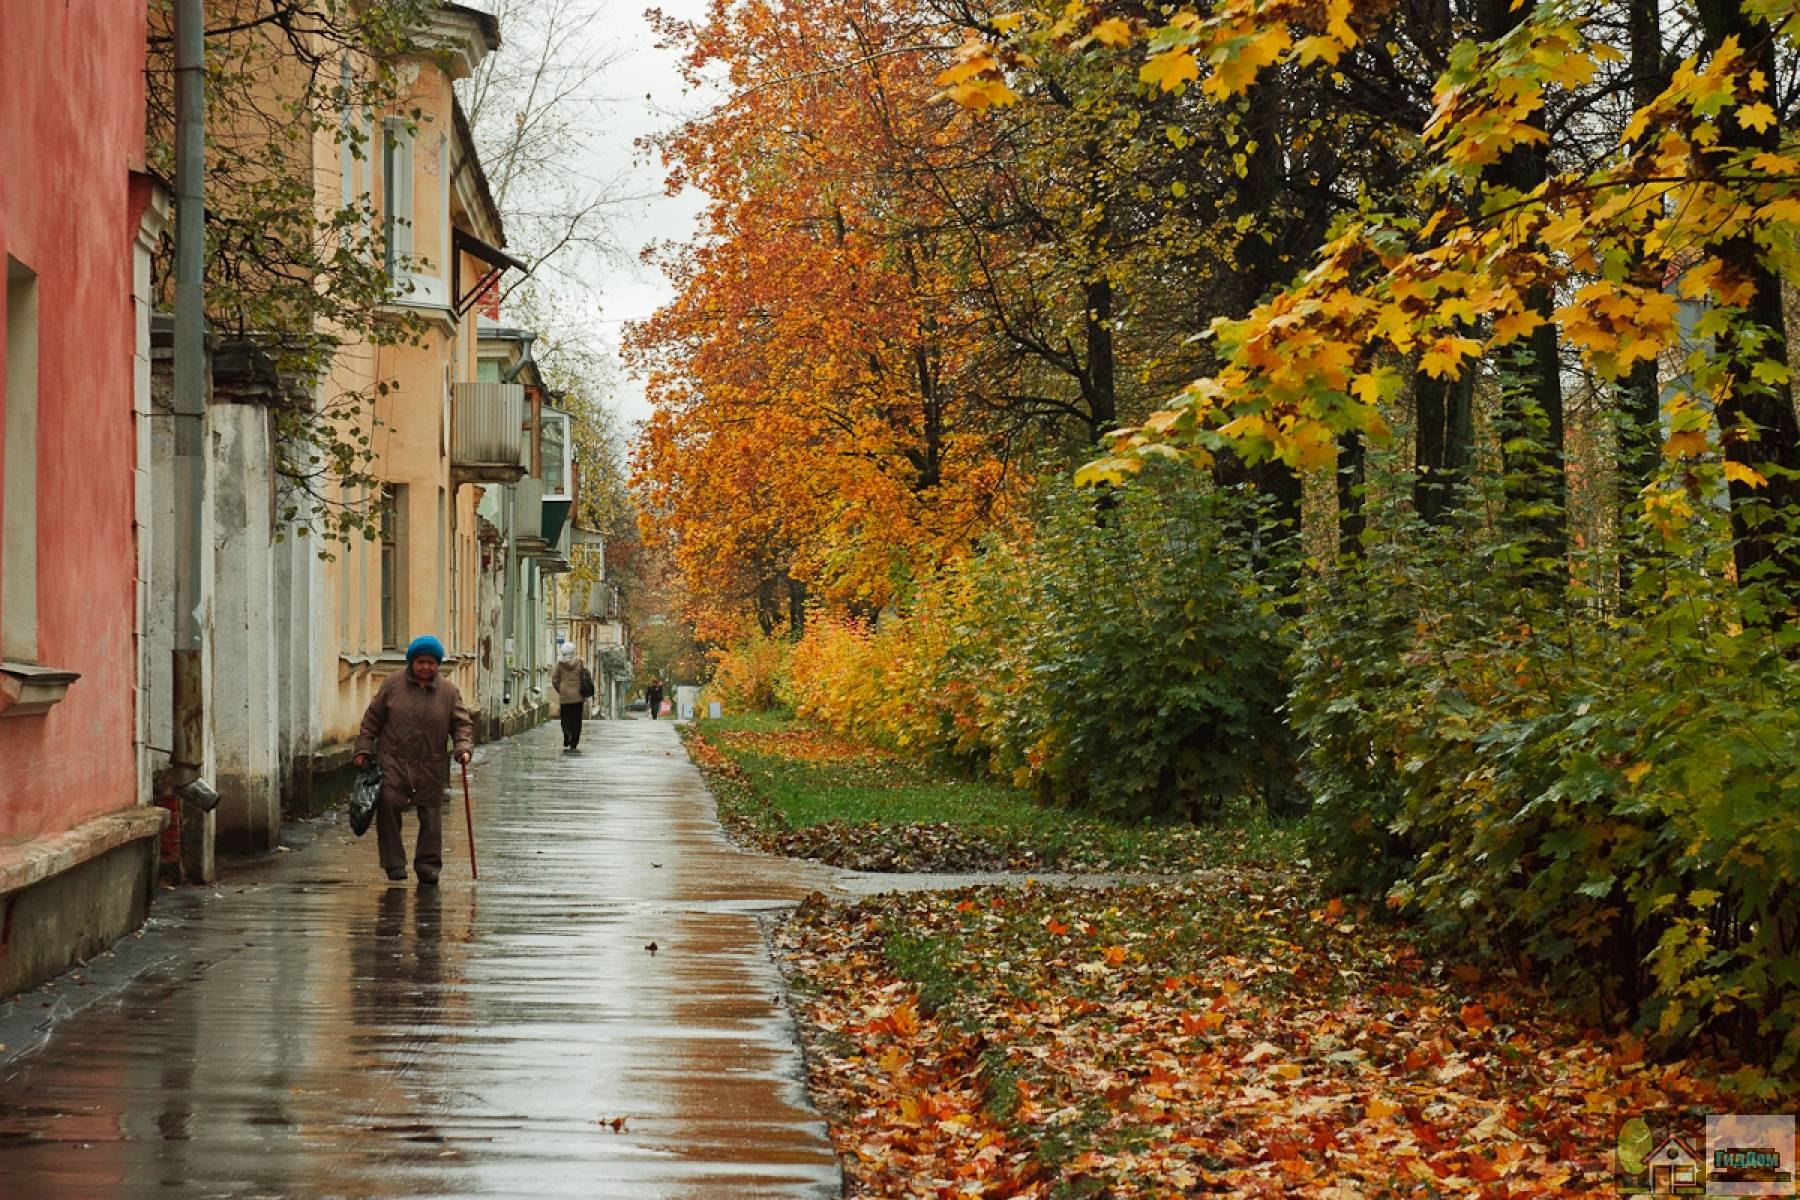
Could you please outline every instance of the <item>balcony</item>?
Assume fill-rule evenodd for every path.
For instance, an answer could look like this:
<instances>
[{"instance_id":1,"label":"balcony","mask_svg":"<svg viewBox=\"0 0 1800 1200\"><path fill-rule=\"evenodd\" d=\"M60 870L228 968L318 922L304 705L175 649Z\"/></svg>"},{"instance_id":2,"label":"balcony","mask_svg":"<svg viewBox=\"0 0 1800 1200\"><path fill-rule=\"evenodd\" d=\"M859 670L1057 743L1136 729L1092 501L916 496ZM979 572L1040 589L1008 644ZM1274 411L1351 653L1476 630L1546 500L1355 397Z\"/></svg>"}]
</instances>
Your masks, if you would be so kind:
<instances>
[{"instance_id":1,"label":"balcony","mask_svg":"<svg viewBox=\"0 0 1800 1200\"><path fill-rule=\"evenodd\" d=\"M521 430L526 409L524 385L489 382L460 383L453 386L451 454L453 479L456 484L514 484L524 477L526 468L521 463Z\"/></svg>"},{"instance_id":2,"label":"balcony","mask_svg":"<svg viewBox=\"0 0 1800 1200\"><path fill-rule=\"evenodd\" d=\"M581 618L601 621L615 619L617 615L617 590L615 585L602 582L587 585L578 589L572 599L572 615Z\"/></svg>"},{"instance_id":3,"label":"balcony","mask_svg":"<svg viewBox=\"0 0 1800 1200\"><path fill-rule=\"evenodd\" d=\"M553 553L553 548L543 536L544 489L542 480L532 476L524 476L518 479L514 492L513 534L518 553L524 557L542 557Z\"/></svg>"}]
</instances>

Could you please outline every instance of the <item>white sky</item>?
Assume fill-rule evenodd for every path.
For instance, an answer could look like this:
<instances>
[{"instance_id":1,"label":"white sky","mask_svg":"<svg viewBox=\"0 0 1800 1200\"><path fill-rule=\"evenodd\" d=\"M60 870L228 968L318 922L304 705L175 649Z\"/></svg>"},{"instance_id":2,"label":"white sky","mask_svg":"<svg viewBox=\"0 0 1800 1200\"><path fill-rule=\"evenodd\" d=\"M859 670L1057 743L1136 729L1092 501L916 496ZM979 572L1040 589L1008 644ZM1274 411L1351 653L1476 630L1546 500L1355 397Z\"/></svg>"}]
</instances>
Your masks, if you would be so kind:
<instances>
[{"instance_id":1,"label":"white sky","mask_svg":"<svg viewBox=\"0 0 1800 1200\"><path fill-rule=\"evenodd\" d=\"M604 345L616 368L615 406L629 425L644 420L651 412L640 381L630 376L616 355L623 325L649 316L673 294L661 272L639 263L640 251L657 242L688 240L702 208L702 196L691 191L675 198L664 195L664 170L657 155L636 146L637 139L667 130L706 110L717 97L687 91L673 52L659 48L645 12L654 6L670 17L695 20L704 16L707 0L589 0L597 16L583 31L594 56L623 55L600 87L607 99L604 124L593 135L589 160L578 168L589 177L621 180L620 194L645 198L624 208L613 219L625 262L585 264L577 269L598 302L580 323L591 326L596 344Z\"/></svg>"}]
</instances>

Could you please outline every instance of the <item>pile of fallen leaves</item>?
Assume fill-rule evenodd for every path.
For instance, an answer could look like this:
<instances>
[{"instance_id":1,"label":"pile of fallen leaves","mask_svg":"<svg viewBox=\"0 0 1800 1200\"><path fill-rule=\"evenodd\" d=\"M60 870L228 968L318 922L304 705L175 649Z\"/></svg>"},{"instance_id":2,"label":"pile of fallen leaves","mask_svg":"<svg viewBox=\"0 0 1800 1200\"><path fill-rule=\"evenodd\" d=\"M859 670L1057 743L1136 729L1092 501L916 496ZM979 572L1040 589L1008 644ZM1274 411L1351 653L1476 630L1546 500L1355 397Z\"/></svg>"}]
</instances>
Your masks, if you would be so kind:
<instances>
[{"instance_id":1,"label":"pile of fallen leaves","mask_svg":"<svg viewBox=\"0 0 1800 1200\"><path fill-rule=\"evenodd\" d=\"M848 907L810 901L777 934L807 1038L810 1080L857 1196L897 1197L1378 1196L1587 1197L1610 1188L1618 1125L1634 1114L1731 1105L1695 1066L1648 1064L1635 1040L1582 1029L1519 979L1436 965L1399 934L1295 884L1217 872L1205 882L1089 892L1035 888L885 896Z\"/></svg>"},{"instance_id":2,"label":"pile of fallen leaves","mask_svg":"<svg viewBox=\"0 0 1800 1200\"><path fill-rule=\"evenodd\" d=\"M892 760L893 756L844 738L821 727L808 725L797 725L767 730L735 730L721 736L727 746L751 753L816 764L871 764Z\"/></svg>"},{"instance_id":3,"label":"pile of fallen leaves","mask_svg":"<svg viewBox=\"0 0 1800 1200\"><path fill-rule=\"evenodd\" d=\"M766 853L813 860L841 868L874 872L1191 872L1253 854L1244 830L1226 827L1159 829L1144 854L1123 853L1102 836L1080 836L1100 825L1071 818L1064 836L1051 842L1028 831L992 824L948 822L827 821L796 828L759 790L734 755L755 755L832 768L836 777L876 787L893 774L911 769L891 755L813 727L708 734L690 726L683 734L692 758L706 776L718 803L721 822L735 841Z\"/></svg>"}]
</instances>

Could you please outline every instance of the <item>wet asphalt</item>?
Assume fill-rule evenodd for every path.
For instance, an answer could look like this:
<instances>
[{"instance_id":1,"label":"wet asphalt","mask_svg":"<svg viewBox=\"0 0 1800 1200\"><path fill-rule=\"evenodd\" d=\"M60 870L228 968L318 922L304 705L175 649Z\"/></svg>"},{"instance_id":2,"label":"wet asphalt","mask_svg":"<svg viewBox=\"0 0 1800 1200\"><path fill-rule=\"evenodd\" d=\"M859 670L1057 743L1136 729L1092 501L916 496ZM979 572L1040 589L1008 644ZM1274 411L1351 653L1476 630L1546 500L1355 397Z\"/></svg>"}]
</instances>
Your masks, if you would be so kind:
<instances>
[{"instance_id":1,"label":"wet asphalt","mask_svg":"<svg viewBox=\"0 0 1800 1200\"><path fill-rule=\"evenodd\" d=\"M554 726L481 748L472 774L481 880L471 881L459 792L445 816L445 876L436 890L388 883L376 865L373 833L357 840L337 818L295 830L298 848L228 874L220 886L163 893L144 932L53 984L0 1005L0 1200L112 1197L560 1197L706 1200L838 1196L842 1184L821 1120L804 1096L800 1050L757 921L818 889L839 890L840 872L736 851L724 840L703 784L667 722L589 722L580 754L564 754Z\"/></svg>"}]
</instances>

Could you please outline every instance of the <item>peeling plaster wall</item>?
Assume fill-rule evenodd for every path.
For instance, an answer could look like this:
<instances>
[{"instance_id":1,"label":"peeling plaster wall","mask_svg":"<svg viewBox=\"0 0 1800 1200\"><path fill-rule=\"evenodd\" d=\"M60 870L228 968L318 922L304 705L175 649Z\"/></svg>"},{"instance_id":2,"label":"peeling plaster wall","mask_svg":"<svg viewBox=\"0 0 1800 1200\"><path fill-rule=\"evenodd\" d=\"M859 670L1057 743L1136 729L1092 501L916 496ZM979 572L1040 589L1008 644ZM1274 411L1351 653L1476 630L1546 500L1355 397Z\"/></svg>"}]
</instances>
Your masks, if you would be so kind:
<instances>
[{"instance_id":1,"label":"peeling plaster wall","mask_svg":"<svg viewBox=\"0 0 1800 1200\"><path fill-rule=\"evenodd\" d=\"M225 852L269 851L277 844L280 824L279 643L286 637L276 600L276 546L274 542L272 430L269 409L257 404L214 403L209 410L214 558L211 725L214 731L214 783L222 798L217 813L218 847Z\"/></svg>"}]
</instances>

